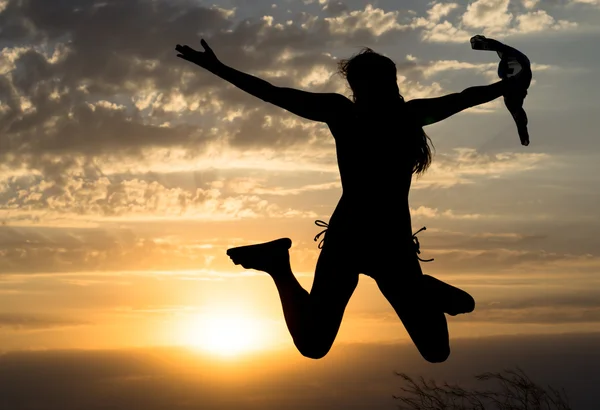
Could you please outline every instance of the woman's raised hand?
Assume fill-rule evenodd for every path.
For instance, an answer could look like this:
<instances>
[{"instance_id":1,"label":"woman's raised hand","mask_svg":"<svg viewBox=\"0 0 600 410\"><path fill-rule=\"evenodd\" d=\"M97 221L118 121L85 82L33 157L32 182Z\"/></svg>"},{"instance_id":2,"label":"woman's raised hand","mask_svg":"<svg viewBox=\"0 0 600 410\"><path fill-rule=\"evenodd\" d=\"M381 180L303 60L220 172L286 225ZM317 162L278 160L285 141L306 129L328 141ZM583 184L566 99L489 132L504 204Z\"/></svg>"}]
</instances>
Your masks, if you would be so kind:
<instances>
[{"instance_id":1,"label":"woman's raised hand","mask_svg":"<svg viewBox=\"0 0 600 410\"><path fill-rule=\"evenodd\" d=\"M201 44L205 51L197 51L186 45L176 45L175 50L178 51L177 57L181 58L196 64L208 70L211 70L217 67L220 63L220 62L213 51L208 45L204 39L201 39Z\"/></svg>"}]
</instances>

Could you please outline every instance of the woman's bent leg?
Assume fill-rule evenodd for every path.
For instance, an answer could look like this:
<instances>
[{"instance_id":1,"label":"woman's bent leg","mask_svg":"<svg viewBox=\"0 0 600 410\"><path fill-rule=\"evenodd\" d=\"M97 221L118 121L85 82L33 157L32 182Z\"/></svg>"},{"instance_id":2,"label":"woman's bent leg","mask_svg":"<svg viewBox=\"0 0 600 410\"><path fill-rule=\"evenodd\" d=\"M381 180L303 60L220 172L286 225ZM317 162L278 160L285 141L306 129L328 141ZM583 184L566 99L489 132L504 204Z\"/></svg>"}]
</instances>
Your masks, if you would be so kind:
<instances>
[{"instance_id":1,"label":"woman's bent leg","mask_svg":"<svg viewBox=\"0 0 600 410\"><path fill-rule=\"evenodd\" d=\"M443 311L429 293L423 283L421 274L403 277L394 272L398 269L391 269L372 276L383 294L392 306L398 315L415 345L424 359L433 363L444 362L448 357L450 353L449 336L446 318Z\"/></svg>"},{"instance_id":2,"label":"woman's bent leg","mask_svg":"<svg viewBox=\"0 0 600 410\"><path fill-rule=\"evenodd\" d=\"M288 249L274 247L275 241L254 246L251 252L246 251L251 247L234 248L228 252L234 261L248 268L266 271L273 278L279 293L286 323L295 344L303 356L316 359L321 358L328 353L336 337L348 302L358 283L358 272L351 267L344 249L329 242L323 247L317 263L312 289L309 294L299 283L291 270ZM269 262L258 262L267 258Z\"/></svg>"}]
</instances>

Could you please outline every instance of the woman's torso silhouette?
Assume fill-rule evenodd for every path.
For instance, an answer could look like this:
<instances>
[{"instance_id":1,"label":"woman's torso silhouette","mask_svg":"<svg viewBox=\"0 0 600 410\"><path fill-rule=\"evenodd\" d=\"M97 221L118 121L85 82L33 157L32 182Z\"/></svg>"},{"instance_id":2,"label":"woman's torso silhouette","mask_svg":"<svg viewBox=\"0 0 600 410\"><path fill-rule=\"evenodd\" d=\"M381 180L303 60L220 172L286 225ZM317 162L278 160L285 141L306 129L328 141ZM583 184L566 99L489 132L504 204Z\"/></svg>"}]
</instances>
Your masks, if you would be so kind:
<instances>
[{"instance_id":1,"label":"woman's torso silhouette","mask_svg":"<svg viewBox=\"0 0 600 410\"><path fill-rule=\"evenodd\" d=\"M385 255L393 251L395 260L417 260L413 245L411 219L408 198L412 178L414 161L410 141L410 133L421 131L411 125L411 120L405 103L399 98L397 102L382 104L363 104L348 102L342 113L328 124L336 144L337 158L343 193L329 223L325 244L329 242L354 256L364 272L385 259Z\"/></svg>"}]
</instances>

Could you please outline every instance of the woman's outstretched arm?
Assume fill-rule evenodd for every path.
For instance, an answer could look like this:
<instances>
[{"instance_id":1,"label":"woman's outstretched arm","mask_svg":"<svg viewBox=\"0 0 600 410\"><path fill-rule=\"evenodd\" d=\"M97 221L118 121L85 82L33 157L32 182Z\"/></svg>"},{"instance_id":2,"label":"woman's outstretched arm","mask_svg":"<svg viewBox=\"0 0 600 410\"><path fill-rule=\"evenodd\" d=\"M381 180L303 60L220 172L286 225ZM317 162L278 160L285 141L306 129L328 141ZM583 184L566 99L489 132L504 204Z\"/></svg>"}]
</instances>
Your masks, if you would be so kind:
<instances>
[{"instance_id":1,"label":"woman's outstretched arm","mask_svg":"<svg viewBox=\"0 0 600 410\"><path fill-rule=\"evenodd\" d=\"M310 120L328 122L343 112L343 107L352 102L340 94L332 93L313 93L295 89L275 86L264 80L237 70L220 62L212 50L205 41L201 39L201 44L206 51L197 51L187 46L176 45L176 50L180 53L177 56L200 66L248 93L267 102L271 103L302 117Z\"/></svg>"},{"instance_id":2,"label":"woman's outstretched arm","mask_svg":"<svg viewBox=\"0 0 600 410\"><path fill-rule=\"evenodd\" d=\"M407 104L412 116L418 120L421 126L429 125L438 122L466 109L472 107L489 102L504 95L512 88L512 84L509 84L510 80L503 80L489 85L469 87L459 93L453 93L441 97L409 100Z\"/></svg>"}]
</instances>

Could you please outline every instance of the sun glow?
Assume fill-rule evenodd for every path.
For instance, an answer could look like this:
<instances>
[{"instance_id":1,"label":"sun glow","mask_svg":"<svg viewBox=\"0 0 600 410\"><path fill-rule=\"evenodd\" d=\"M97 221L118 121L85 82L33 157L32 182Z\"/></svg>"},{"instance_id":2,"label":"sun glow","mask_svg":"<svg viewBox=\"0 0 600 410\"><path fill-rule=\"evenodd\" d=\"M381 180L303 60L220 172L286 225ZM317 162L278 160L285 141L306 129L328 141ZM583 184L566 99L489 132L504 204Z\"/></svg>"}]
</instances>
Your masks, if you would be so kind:
<instances>
[{"instance_id":1,"label":"sun glow","mask_svg":"<svg viewBox=\"0 0 600 410\"><path fill-rule=\"evenodd\" d=\"M266 327L262 322L248 316L233 314L200 315L189 322L189 328L184 331L184 343L221 356L235 356L240 354L263 349L268 341L265 335Z\"/></svg>"}]
</instances>

